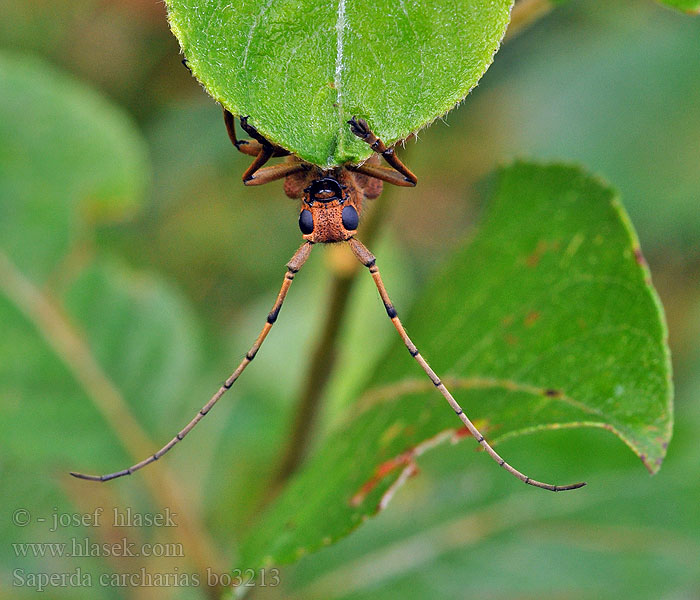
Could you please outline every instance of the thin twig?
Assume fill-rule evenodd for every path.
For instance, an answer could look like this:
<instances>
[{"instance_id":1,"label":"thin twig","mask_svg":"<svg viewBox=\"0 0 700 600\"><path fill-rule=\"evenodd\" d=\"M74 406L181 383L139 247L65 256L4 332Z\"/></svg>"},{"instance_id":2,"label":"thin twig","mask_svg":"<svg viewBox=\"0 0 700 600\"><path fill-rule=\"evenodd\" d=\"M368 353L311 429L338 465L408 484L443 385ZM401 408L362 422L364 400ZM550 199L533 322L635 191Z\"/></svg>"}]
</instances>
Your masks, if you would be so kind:
<instances>
[{"instance_id":1,"label":"thin twig","mask_svg":"<svg viewBox=\"0 0 700 600\"><path fill-rule=\"evenodd\" d=\"M271 494L275 495L278 487L295 471L305 455L320 407L320 400L337 361L337 343L342 319L345 314L350 294L356 278L352 275L335 274L331 285L330 300L321 335L310 358L308 367L297 403L291 431L287 439L287 445L282 454L282 459L271 485Z\"/></svg>"},{"instance_id":2,"label":"thin twig","mask_svg":"<svg viewBox=\"0 0 700 600\"><path fill-rule=\"evenodd\" d=\"M155 446L138 423L118 389L105 373L95 358L86 342L57 304L25 277L4 253L0 251L0 289L37 329L56 355L66 366L114 432L126 451L137 458L152 452ZM189 508L188 504L182 497L167 465L163 465L142 480L157 503L177 514L177 526L178 541L182 541L202 577L206 577L207 569L222 571L218 556L202 522ZM214 588L206 588L214 599L218 594Z\"/></svg>"}]
</instances>

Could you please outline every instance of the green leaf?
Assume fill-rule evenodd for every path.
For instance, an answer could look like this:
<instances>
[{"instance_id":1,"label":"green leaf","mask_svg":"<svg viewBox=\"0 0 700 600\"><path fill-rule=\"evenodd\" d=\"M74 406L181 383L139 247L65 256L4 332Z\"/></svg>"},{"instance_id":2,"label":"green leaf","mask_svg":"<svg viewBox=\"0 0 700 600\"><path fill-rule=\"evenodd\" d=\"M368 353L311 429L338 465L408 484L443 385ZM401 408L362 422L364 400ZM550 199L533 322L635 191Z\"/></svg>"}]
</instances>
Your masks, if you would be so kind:
<instances>
[{"instance_id":1,"label":"green leaf","mask_svg":"<svg viewBox=\"0 0 700 600\"><path fill-rule=\"evenodd\" d=\"M659 469L672 429L670 366L663 315L634 233L613 191L574 167L517 164L500 173L490 207L475 239L454 255L407 320L407 331L485 436L494 444L511 437L547 429L596 426L613 432L632 448L652 473ZM295 560L304 554L339 539L384 505L411 470L416 457L439 442L462 439L464 430L449 407L398 341L376 372L352 419L326 440L254 530L242 547L241 566L254 567ZM472 460L491 461L484 453L476 456L460 447L466 469ZM582 477L574 461L568 465L572 482ZM529 473L526 464L514 465L534 477L547 480L546 473Z\"/></svg>"},{"instance_id":2,"label":"green leaf","mask_svg":"<svg viewBox=\"0 0 700 600\"><path fill-rule=\"evenodd\" d=\"M39 278L45 277L72 246L80 242L92 225L125 218L139 207L147 179L148 167L145 145L134 125L122 111L79 82L36 59L26 56L0 53L0 156L0 204L3 208L0 223L0 244L22 269Z\"/></svg>"},{"instance_id":3,"label":"green leaf","mask_svg":"<svg viewBox=\"0 0 700 600\"><path fill-rule=\"evenodd\" d=\"M457 2L401 0L325 1L316 0L264 2L250 0L225 4L206 0L168 0L171 28L179 40L192 72L215 99L236 115L250 116L250 122L266 137L315 165L330 166L365 160L371 149L350 134L346 121L354 116L365 118L378 136L388 144L401 140L448 112L470 92L491 62L508 23L511 0L461 0Z\"/></svg>"},{"instance_id":4,"label":"green leaf","mask_svg":"<svg viewBox=\"0 0 700 600\"><path fill-rule=\"evenodd\" d=\"M574 461L595 474L584 494L531 494L527 488L512 489L512 482L484 461L465 472L462 454L447 446L435 450L421 460L421 477L410 480L386 512L340 542L282 572L281 576L293 599L378 599L466 598L485 590L497 589L500 597L531 597L583 597L603 600L625 598L653 600L663 597L693 598L700 578L700 514L694 508L700 495L700 464L697 459L697 433L700 423L700 346L695 343L695 361L688 356L690 348L676 357L687 364L686 378L679 376L673 442L662 470L653 479L647 478L631 455L616 452L617 439L592 429L552 431L540 436L523 436L503 450L518 455L517 461L532 470L546 468L555 452L560 474ZM690 310L683 313L682 324L699 339L700 312Z\"/></svg>"},{"instance_id":5,"label":"green leaf","mask_svg":"<svg viewBox=\"0 0 700 600\"><path fill-rule=\"evenodd\" d=\"M666 5L691 14L696 14L700 13L700 0L658 0L662 3Z\"/></svg>"}]
</instances>

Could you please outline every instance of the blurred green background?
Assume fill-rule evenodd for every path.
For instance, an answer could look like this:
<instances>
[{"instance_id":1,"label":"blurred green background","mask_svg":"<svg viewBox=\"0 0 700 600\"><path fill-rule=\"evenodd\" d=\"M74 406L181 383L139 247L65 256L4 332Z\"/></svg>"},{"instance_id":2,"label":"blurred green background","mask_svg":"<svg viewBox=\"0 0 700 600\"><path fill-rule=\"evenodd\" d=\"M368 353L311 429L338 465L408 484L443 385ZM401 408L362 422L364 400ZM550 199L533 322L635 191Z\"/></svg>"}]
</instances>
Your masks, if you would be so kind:
<instances>
[{"instance_id":1,"label":"blurred green background","mask_svg":"<svg viewBox=\"0 0 700 600\"><path fill-rule=\"evenodd\" d=\"M276 183L259 189L244 189L239 178L250 160L230 147L218 108L183 67L161 3L130 0L4 1L0 29L0 72L9 83L0 107L27 115L17 122L0 113L1 246L10 249L19 275L0 291L0 598L29 598L37 594L29 584L17 586L16 568L28 573L134 574L142 568L179 577L223 572L235 562L237 541L248 530L271 477L327 303L330 251L316 252L295 285L269 342L231 395L162 463L117 485L91 486L67 477L68 469L106 472L132 463L113 426L133 413L151 440L162 443L187 421L241 357L260 328L299 238L295 205ZM421 475L408 481L386 511L343 541L280 571L281 585L255 590L255 598L463 598L476 594L490 598L699 598L700 590L700 462L697 457L700 380L700 21L641 0L606 3L585 0L568 2L506 44L476 90L461 107L406 144L403 154L421 182L415 190L386 190L388 206L374 249L397 305L408 309L417 289L476 226L485 177L515 157L579 163L617 187L636 227L668 316L677 394L676 432L660 474L652 478L620 441L601 431L549 432L508 441L502 447L511 462L566 479L567 462L577 461L590 473L585 493L551 496L521 487L475 453L444 446L420 459ZM364 366L372 363L393 336L369 280L354 287L338 371L326 395L322 423L328 427L353 398ZM182 544L179 557L24 557L14 544L77 541L117 542L125 536L139 544ZM54 585L47 594L57 598L202 598L212 594L202 585L136 587L107 579L107 585ZM129 506L140 513L174 509L178 527L110 527L106 516L98 527L51 524L54 515L91 513L97 507ZM11 150L18 137L26 135L35 170L23 172ZM117 390L90 374L90 348ZM18 223L18 201L32 202L37 217ZM85 338L53 326L57 322L75 323ZM31 515L27 524L16 523L18 509Z\"/></svg>"}]
</instances>

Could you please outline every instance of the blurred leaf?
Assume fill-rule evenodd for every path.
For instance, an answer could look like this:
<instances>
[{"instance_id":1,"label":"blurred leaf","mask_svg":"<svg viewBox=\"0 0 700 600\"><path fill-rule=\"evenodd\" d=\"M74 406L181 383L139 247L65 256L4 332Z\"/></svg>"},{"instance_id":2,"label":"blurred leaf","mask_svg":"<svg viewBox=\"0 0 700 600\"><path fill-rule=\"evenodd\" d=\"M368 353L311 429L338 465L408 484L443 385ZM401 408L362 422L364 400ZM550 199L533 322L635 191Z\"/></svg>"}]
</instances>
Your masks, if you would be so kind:
<instances>
[{"instance_id":1,"label":"blurred leaf","mask_svg":"<svg viewBox=\"0 0 700 600\"><path fill-rule=\"evenodd\" d=\"M466 96L489 66L508 22L511 0L463 0L449 4L443 0L391 2L387 0L331 3L314 0L261 3L253 0L225 5L204 0L169 0L170 22L193 71L214 98L236 115L245 115L264 136L310 162L324 166L363 161L372 153L368 146L350 134L346 121L354 116L366 118L376 134L389 144L405 138L447 112Z\"/></svg>"},{"instance_id":2,"label":"blurred leaf","mask_svg":"<svg viewBox=\"0 0 700 600\"><path fill-rule=\"evenodd\" d=\"M84 339L91 358L125 397L140 420L165 436L173 426L173 395L191 382L197 349L192 318L178 296L164 284L149 277L139 276L118 265L101 261L86 267L59 299L36 288L4 258L0 275L4 338L0 353L5 358L2 363L3 398L14 399L3 407L4 421L16 435L4 435L3 441L33 469L52 470L56 464L65 467L68 457L97 468L107 468L105 461L125 460L119 442L110 437L109 423L97 423L89 394L82 381L76 381L76 363L81 361L79 349L68 355L55 346L67 343L60 328L65 326ZM28 453L26 435L31 429L43 442L36 442ZM38 417L37 427L43 423L51 429L40 433L30 422ZM67 313L65 320L57 321L64 315L46 310L46 305ZM69 435L72 443L58 442L63 435ZM30 373L44 373L39 379ZM65 420L60 427L54 419ZM31 301L20 304L22 297Z\"/></svg>"},{"instance_id":3,"label":"blurred leaf","mask_svg":"<svg viewBox=\"0 0 700 600\"><path fill-rule=\"evenodd\" d=\"M406 327L466 411L492 442L539 430L567 427L601 427L614 432L636 452L652 472L658 470L671 434L670 366L661 311L635 236L613 192L575 168L517 164L501 173L490 210L474 241L456 254L415 309ZM461 438L459 421L412 361L398 357L406 352L398 342L387 360L383 360L360 404L360 413L328 439L263 518L243 545L241 562L246 568L294 560L310 551L339 539L386 503L398 484L411 472L416 456L442 441Z\"/></svg>"},{"instance_id":4,"label":"blurred leaf","mask_svg":"<svg viewBox=\"0 0 700 600\"><path fill-rule=\"evenodd\" d=\"M486 164L508 157L535 156L539 160L568 161L581 164L615 182L650 257L671 246L696 256L700 217L696 202L700 196L700 180L696 174L700 120L700 40L700 20L689 18L651 2L625 0L612 3L576 2L562 8L528 34L505 46L499 55L498 68L489 70L486 82L471 99L471 111L457 111L450 119L452 138L475 140L463 152L492 155ZM437 129L431 128L419 148L440 143ZM477 139L471 130L488 121ZM674 111L664 110L672 101ZM481 143L486 137L493 147ZM664 82L649 86L649 81Z\"/></svg>"},{"instance_id":5,"label":"blurred leaf","mask_svg":"<svg viewBox=\"0 0 700 600\"><path fill-rule=\"evenodd\" d=\"M552 431L540 436L524 436L507 443L509 455L518 455L518 462L564 473L572 462L596 476L582 493L562 495L530 494L481 460L466 472L463 455L448 447L438 448L420 461L421 475L409 481L387 510L335 545L305 559L280 573L288 588L285 598L311 600L349 598L356 600L401 597L406 600L418 600L428 597L465 598L489 589L494 598L526 599L535 597L656 600L660 598L695 598L700 577L700 512L693 509L700 493L697 454L697 432L700 425L700 346L690 381L678 386L676 418L673 440L662 470L653 479L647 478L630 455L616 452L616 439L593 429ZM696 331L700 320L687 324Z\"/></svg>"},{"instance_id":6,"label":"blurred leaf","mask_svg":"<svg viewBox=\"0 0 700 600\"><path fill-rule=\"evenodd\" d=\"M282 572L282 577L297 594L289 593L284 598L311 600L389 598L400 596L406 600L420 600L427 597L466 598L488 589L494 598L530 599L535 597L597 599L635 598L653 600L663 597L695 598L700 565L695 558L700 550L700 518L694 509L700 488L692 441L700 424L696 407L684 406L694 411L692 422L685 411L679 414L678 440L683 445L682 454L676 451L676 434L668 460L658 478L650 479L636 468L613 469L607 460L615 450L610 441L590 430L566 433L572 439L566 444L562 433L559 446L545 445L544 451L561 451L565 460L577 462L583 453L573 442L585 442L585 461L596 474L596 481L578 495L534 495L520 487L512 489L481 468L466 474L447 455L454 449L443 447L421 461L421 476L411 481L389 510L334 546ZM517 445L535 460L544 449L536 443Z\"/></svg>"},{"instance_id":7,"label":"blurred leaf","mask_svg":"<svg viewBox=\"0 0 700 600\"><path fill-rule=\"evenodd\" d=\"M183 390L190 390L199 352L191 318L181 299L163 284L149 278L139 277L114 265L94 264L84 270L60 300L32 286L20 273L7 266L0 253L0 321L4 324L0 349L0 432L2 460L0 464L0 503L9 511L21 506L35 517L29 527L15 527L7 514L0 525L0 536L15 543L45 541L69 543L72 538L88 534L92 542L103 542L110 528L82 530L71 525L48 534L48 523L54 513L88 512L96 506L130 506L135 510L153 510L139 497L130 497L129 483L107 490L70 478L68 470L112 471L134 462L134 453L152 452L157 443L144 441L142 431L129 426L133 418L154 433L154 438L165 439L181 425ZM40 557L17 557L9 543L2 548L2 564L30 572L69 572L78 565L86 572L105 569L102 560ZM80 597L95 597L98 592L87 587ZM142 532L130 532L130 539L138 539ZM36 518L48 519L42 525Z\"/></svg>"},{"instance_id":8,"label":"blurred leaf","mask_svg":"<svg viewBox=\"0 0 700 600\"><path fill-rule=\"evenodd\" d=\"M700 0L658 0L662 3L672 7L692 14L696 14L700 12Z\"/></svg>"},{"instance_id":9,"label":"blurred leaf","mask_svg":"<svg viewBox=\"0 0 700 600\"><path fill-rule=\"evenodd\" d=\"M40 279L47 275L74 244L84 240L87 229L95 224L125 218L139 207L147 179L148 167L145 144L132 123L122 111L70 77L31 57L2 53L0 57L0 148L0 204L3 208L0 224L0 243L21 269Z\"/></svg>"},{"instance_id":10,"label":"blurred leaf","mask_svg":"<svg viewBox=\"0 0 700 600\"><path fill-rule=\"evenodd\" d=\"M143 142L129 121L114 107L44 64L29 59L1 57L0 127L4 131L0 156L0 230L0 320L3 329L0 344L0 444L1 506L12 511L18 503L33 516L29 527L14 527L10 517L0 519L0 536L15 543L42 541L66 542L85 531L72 526L48 532L52 514L70 513L92 503L103 507L129 491L129 484L108 491L70 478L67 469L90 468L101 470L122 467L142 445L154 450L135 421L163 437L174 432L177 402L190 387L199 352L195 324L181 297L155 278L136 274L113 261L93 254L89 245L76 252L72 246L92 234L91 228L97 221L124 215L137 207L145 178ZM20 558L7 543L1 550L4 565L30 572L70 572L76 565L69 556ZM92 570L101 560L91 558L78 562L85 571ZM88 587L71 597L94 597L98 593ZM91 530L98 540L110 531Z\"/></svg>"}]
</instances>

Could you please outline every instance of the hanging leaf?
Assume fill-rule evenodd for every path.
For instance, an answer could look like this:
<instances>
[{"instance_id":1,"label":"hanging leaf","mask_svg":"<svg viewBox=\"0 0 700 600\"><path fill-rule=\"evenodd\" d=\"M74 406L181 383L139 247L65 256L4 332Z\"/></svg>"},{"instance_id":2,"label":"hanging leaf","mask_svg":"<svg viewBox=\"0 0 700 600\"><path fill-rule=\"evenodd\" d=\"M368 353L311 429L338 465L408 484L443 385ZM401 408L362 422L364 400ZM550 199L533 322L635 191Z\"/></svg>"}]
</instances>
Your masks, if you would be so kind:
<instances>
[{"instance_id":1,"label":"hanging leaf","mask_svg":"<svg viewBox=\"0 0 700 600\"><path fill-rule=\"evenodd\" d=\"M470 92L490 64L508 23L511 0L426 0L373 0L328 2L324 0L245 1L225 4L203 0L167 0L172 30L178 38L191 70L212 96L235 115L250 116L250 122L271 141L292 151L303 159L325 167L364 160L372 151L350 133L347 122L353 116L365 118L379 137L389 144L402 140L450 110Z\"/></svg>"}]
</instances>

